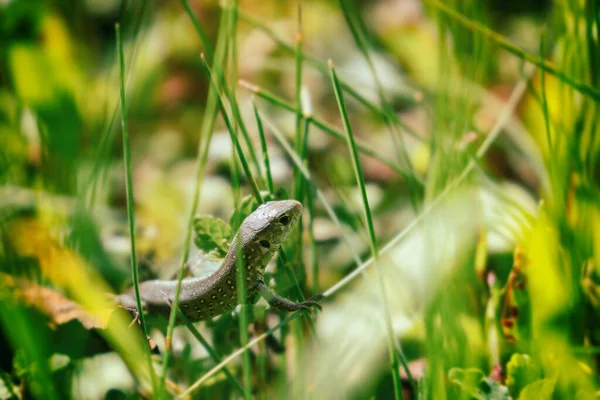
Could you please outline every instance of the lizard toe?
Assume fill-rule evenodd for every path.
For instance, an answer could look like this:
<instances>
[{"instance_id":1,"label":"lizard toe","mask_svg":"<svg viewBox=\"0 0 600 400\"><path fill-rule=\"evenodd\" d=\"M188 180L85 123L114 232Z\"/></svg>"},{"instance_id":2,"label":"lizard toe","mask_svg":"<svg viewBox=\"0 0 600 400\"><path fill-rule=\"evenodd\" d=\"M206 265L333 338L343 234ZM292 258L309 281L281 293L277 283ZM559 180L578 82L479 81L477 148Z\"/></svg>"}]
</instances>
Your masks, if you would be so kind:
<instances>
[{"instance_id":1,"label":"lizard toe","mask_svg":"<svg viewBox=\"0 0 600 400\"><path fill-rule=\"evenodd\" d=\"M321 312L322 310L322 306L318 303L314 301L308 300L301 303L302 304L302 308L306 310L310 310L312 306L313 307L318 308Z\"/></svg>"}]
</instances>

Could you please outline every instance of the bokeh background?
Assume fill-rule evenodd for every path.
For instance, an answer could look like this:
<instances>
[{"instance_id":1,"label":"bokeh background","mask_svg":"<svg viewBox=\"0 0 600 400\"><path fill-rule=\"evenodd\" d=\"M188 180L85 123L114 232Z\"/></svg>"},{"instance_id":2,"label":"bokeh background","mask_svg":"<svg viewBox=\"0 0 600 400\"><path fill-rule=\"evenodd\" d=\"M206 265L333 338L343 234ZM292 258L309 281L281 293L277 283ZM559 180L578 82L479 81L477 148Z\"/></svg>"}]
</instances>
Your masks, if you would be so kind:
<instances>
[{"instance_id":1,"label":"bokeh background","mask_svg":"<svg viewBox=\"0 0 600 400\"><path fill-rule=\"evenodd\" d=\"M600 282L599 138L598 133L600 3L596 1L356 0L324 1L183 0L170 2L5 0L0 2L0 298L0 397L5 398L132 398L136 397L247 398L583 399L600 397L598 377ZM296 300L324 293L323 312L286 315L270 310L264 301L203 323L175 327L171 351L165 347L166 322L147 318L152 350L129 315L114 310L105 293L119 293L132 285L132 263L138 267L140 279L172 279L186 260L196 276L219 267L219 253L230 238L217 220L194 218L208 214L232 224L232 232L260 201L294 197L304 204L304 217L279 256L267 269L266 280L280 295Z\"/></svg>"}]
</instances>

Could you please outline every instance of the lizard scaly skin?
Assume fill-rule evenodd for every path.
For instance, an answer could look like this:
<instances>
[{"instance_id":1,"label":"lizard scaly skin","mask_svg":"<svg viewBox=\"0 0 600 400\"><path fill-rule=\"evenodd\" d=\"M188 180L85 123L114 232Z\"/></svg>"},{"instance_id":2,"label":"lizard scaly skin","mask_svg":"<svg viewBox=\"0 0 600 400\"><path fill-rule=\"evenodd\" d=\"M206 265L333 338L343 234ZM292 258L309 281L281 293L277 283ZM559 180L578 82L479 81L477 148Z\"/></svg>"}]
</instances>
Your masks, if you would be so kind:
<instances>
[{"instance_id":1,"label":"lizard scaly skin","mask_svg":"<svg viewBox=\"0 0 600 400\"><path fill-rule=\"evenodd\" d=\"M260 293L273 307L284 311L309 310L311 306L321 308L318 303L310 300L297 303L278 295L265 285L263 275L266 266L301 216L303 206L295 200L270 201L261 205L244 220L234 238L227 254L220 268L209 276L196 278L186 278L182 282L178 307L189 320L194 321L208 319L233 309L238 304L237 279L238 254L242 255L245 274L247 299L255 298L256 293ZM143 309L149 313L169 316L177 284L177 280L150 280L140 284L139 288ZM116 297L118 302L123 308L136 312L137 308L133 287L126 292Z\"/></svg>"}]
</instances>

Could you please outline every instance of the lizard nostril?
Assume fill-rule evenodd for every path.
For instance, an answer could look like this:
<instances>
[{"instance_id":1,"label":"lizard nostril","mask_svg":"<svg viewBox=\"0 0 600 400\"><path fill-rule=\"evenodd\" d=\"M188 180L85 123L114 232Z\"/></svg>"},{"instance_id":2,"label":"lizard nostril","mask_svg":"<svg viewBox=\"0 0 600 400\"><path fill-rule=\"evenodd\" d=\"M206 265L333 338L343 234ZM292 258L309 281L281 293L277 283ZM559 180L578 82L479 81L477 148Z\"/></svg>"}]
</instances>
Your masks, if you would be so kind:
<instances>
[{"instance_id":1,"label":"lizard nostril","mask_svg":"<svg viewBox=\"0 0 600 400\"><path fill-rule=\"evenodd\" d=\"M290 220L290 217L286 215L283 216L279 218L279 220L280 223L285 226L285 225L289 224Z\"/></svg>"},{"instance_id":2,"label":"lizard nostril","mask_svg":"<svg viewBox=\"0 0 600 400\"><path fill-rule=\"evenodd\" d=\"M270 245L269 241L265 240L261 240L259 243L262 247L267 248L271 247L270 246Z\"/></svg>"}]
</instances>

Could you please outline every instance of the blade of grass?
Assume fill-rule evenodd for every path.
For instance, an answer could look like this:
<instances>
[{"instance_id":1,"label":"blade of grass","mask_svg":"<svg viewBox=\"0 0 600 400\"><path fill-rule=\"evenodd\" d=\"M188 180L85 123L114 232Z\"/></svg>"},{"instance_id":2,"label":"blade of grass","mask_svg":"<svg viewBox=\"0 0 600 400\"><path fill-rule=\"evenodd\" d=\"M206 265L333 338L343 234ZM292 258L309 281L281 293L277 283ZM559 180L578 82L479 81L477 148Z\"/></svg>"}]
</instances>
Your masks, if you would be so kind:
<instances>
[{"instance_id":1,"label":"blade of grass","mask_svg":"<svg viewBox=\"0 0 600 400\"><path fill-rule=\"evenodd\" d=\"M275 192L274 188L269 159L267 145L265 138L262 122L259 115L254 101L252 101L252 104L255 117L260 140L261 144L262 153L267 185L268 189L271 194Z\"/></svg>"},{"instance_id":2,"label":"blade of grass","mask_svg":"<svg viewBox=\"0 0 600 400\"><path fill-rule=\"evenodd\" d=\"M314 230L314 224L315 216L312 187L306 184L305 183L307 178L303 175L301 181L302 185L301 189L306 200L309 217L309 224L308 229L309 237L309 241L311 249L311 271L313 276L312 289L313 295L319 294L319 269L317 245ZM307 166L308 136L310 131L310 126L312 114L312 105L307 93L304 99L301 98L302 107L300 108L303 112L305 119L305 128L301 156L305 166ZM298 170L303 174L302 169Z\"/></svg>"},{"instance_id":3,"label":"blade of grass","mask_svg":"<svg viewBox=\"0 0 600 400\"><path fill-rule=\"evenodd\" d=\"M330 204L325 195L317 186L312 179L311 174L302 161L300 157L286 140L284 135L270 119L262 115L261 117L271 131L274 137L292 160L297 168L301 171L306 181L315 191L319 200L322 204L330 218L342 234L342 238L345 242L355 261L359 266L361 263L360 255L356 252L355 247L348 239L344 233L345 231L331 204Z\"/></svg>"},{"instance_id":4,"label":"blade of grass","mask_svg":"<svg viewBox=\"0 0 600 400\"><path fill-rule=\"evenodd\" d=\"M429 5L446 14L454 20L469 29L480 33L486 38L499 45L500 47L514 55L554 75L561 80L581 93L593 99L597 102L600 101L600 92L585 83L572 78L562 71L539 57L532 55L513 44L501 35L491 30L485 26L464 16L446 5L436 0L422 0L425 4Z\"/></svg>"},{"instance_id":5,"label":"blade of grass","mask_svg":"<svg viewBox=\"0 0 600 400\"><path fill-rule=\"evenodd\" d=\"M314 225L315 217L315 213L312 189L306 185L305 190L305 196L307 204L307 207L309 218L308 230L309 234L309 240L311 251L311 259L312 283L312 292L314 296L319 292L319 273L318 252Z\"/></svg>"},{"instance_id":6,"label":"blade of grass","mask_svg":"<svg viewBox=\"0 0 600 400\"><path fill-rule=\"evenodd\" d=\"M240 18L246 21L258 29L264 32L283 49L290 53L295 53L296 49L292 46L286 43L275 34L272 30L250 15L240 11ZM341 84L345 92L346 92L354 98L371 112L380 118L385 120L385 113L376 105L359 94L353 87L343 80L341 80ZM325 76L329 74L327 66L324 62L316 58L306 54L302 54L302 59L315 68ZM409 134L419 140L424 140L418 134L400 120L393 113L394 122L400 126ZM419 102L422 97L421 92L416 90L410 97Z\"/></svg>"},{"instance_id":7,"label":"blade of grass","mask_svg":"<svg viewBox=\"0 0 600 400\"><path fill-rule=\"evenodd\" d=\"M308 136L310 129L310 119L306 119L304 122L304 132L303 137L301 140L301 144L300 148L296 149L297 154L300 156L303 163L307 163L307 147ZM297 170L298 176L298 183L295 189L294 196L299 202L304 193L304 179L302 175L301 171Z\"/></svg>"},{"instance_id":8,"label":"blade of grass","mask_svg":"<svg viewBox=\"0 0 600 400\"><path fill-rule=\"evenodd\" d=\"M302 81L302 40L303 42L302 33L302 11L301 0L297 0L297 23L296 38L295 61L295 95L296 109L302 111L302 101L301 97ZM300 154L302 154L301 150L302 144L302 132L303 112L295 113L296 118L295 129L295 141L296 151ZM294 189L299 185L300 174L295 170L294 177ZM297 190L293 192L297 195L299 195ZM299 202L302 199L295 197Z\"/></svg>"},{"instance_id":9,"label":"blade of grass","mask_svg":"<svg viewBox=\"0 0 600 400\"><path fill-rule=\"evenodd\" d=\"M213 66L216 81L221 83L226 92L231 105L234 116L242 131L243 136L257 171L261 170L256 156L248 133L240 113L236 98L234 89L230 90L225 81L224 75L220 73L221 68L221 64L214 62ZM212 60L212 47L209 42L205 33L196 17L192 11L187 0L181 0L187 14L199 35L206 50L207 48L208 61ZM230 15L227 32L232 39L231 44L233 47L230 51L233 60L232 65L237 67L237 47L235 43L238 9L237 6L231 9L229 13L226 12L222 15ZM214 125L214 119L209 119L210 129L204 129L204 124L202 132L211 132ZM216 103L216 97L209 95L209 104L207 108L214 102ZM235 67L231 72L234 77L237 73ZM211 85L209 93L215 91ZM225 12L229 7L224 7Z\"/></svg>"},{"instance_id":10,"label":"blade of grass","mask_svg":"<svg viewBox=\"0 0 600 400\"><path fill-rule=\"evenodd\" d=\"M260 165L250 138L249 134L242 117L236 95L236 89L237 85L229 85L224 81L220 83L227 96L234 118L234 122L240 129L251 159L257 171L260 172ZM236 39L237 35L238 5L237 0L235 0L232 6L227 8L231 16L230 21L229 37L231 38L230 43L230 82L237 82L237 50ZM262 186L263 184L260 174L257 179ZM239 133L236 129L236 135Z\"/></svg>"},{"instance_id":11,"label":"blade of grass","mask_svg":"<svg viewBox=\"0 0 600 400\"><path fill-rule=\"evenodd\" d=\"M243 346L248 343L248 324L247 295L245 275L245 262L242 255L242 245L241 241L237 241L237 245L235 250L237 254L236 261L236 279L238 290L237 294L240 307L240 312L238 322L240 346ZM235 209L240 209L241 197L240 172L234 147L231 150L231 161L232 181L235 203ZM251 399L251 378L250 353L246 350L242 356L243 380L243 392L242 396L247 400ZM233 226L239 227L242 223L240 214L236 213Z\"/></svg>"},{"instance_id":12,"label":"blade of grass","mask_svg":"<svg viewBox=\"0 0 600 400\"><path fill-rule=\"evenodd\" d=\"M82 191L85 203L89 210L95 203L97 189L101 180L100 176L103 172L102 180L106 180L110 169L105 167L109 164L104 161L109 160L109 152L117 135L116 122L119 110L119 104L115 104L111 116L98 132L100 137L97 145L93 146L96 154L89 179L85 180L85 184ZM131 35L135 38L135 41L129 62L126 69L126 76L131 70L141 41L140 34L144 19L149 18L147 2L142 2L140 8L139 17L133 26Z\"/></svg>"},{"instance_id":13,"label":"blade of grass","mask_svg":"<svg viewBox=\"0 0 600 400\"><path fill-rule=\"evenodd\" d=\"M189 4L188 0L181 0L182 5L184 8L186 13L190 19L204 47L204 52L206 55L209 62L214 60L214 53L212 47L204 30L196 17Z\"/></svg>"},{"instance_id":14,"label":"blade of grass","mask_svg":"<svg viewBox=\"0 0 600 400\"><path fill-rule=\"evenodd\" d=\"M171 353L171 342L178 308L179 296L185 269L185 264L189 255L189 248L194 218L199 200L200 190L203 180L205 167L208 155L209 148L217 113L217 101L218 93L211 88L209 88L206 110L201 129L196 163L194 193L188 216L182 254L178 271L176 291L169 320L165 342L165 353L163 359L163 367L160 384L161 388L164 387ZM223 73L221 66L224 65L227 47L226 36L226 30L222 29L217 42L217 46L214 63L216 72L219 76ZM224 12L220 19L220 26L225 25L226 17Z\"/></svg>"},{"instance_id":15,"label":"blade of grass","mask_svg":"<svg viewBox=\"0 0 600 400\"><path fill-rule=\"evenodd\" d=\"M270 103L294 113L302 113L302 111L284 100L260 87L242 80L238 83L259 97L269 102ZM403 176L407 180L411 179L411 175L393 161L387 159L378 155L376 151L366 144L359 141L357 141L357 147L360 152L373 158L379 161ZM329 124L313 116L309 116L310 122L316 126L324 132L341 140L345 140L345 134ZM419 187L422 188L423 182L416 177L419 183Z\"/></svg>"},{"instance_id":16,"label":"blade of grass","mask_svg":"<svg viewBox=\"0 0 600 400\"><path fill-rule=\"evenodd\" d=\"M230 134L231 139L240 161L246 177L251 187L254 196L259 204L263 202L262 196L258 187L257 183L252 174L249 168L249 166L233 127L229 118L221 97L219 94L217 97L217 103L223 119ZM211 86L216 93L220 93L219 86L215 80L212 72L203 55L201 55L202 63L209 80Z\"/></svg>"},{"instance_id":17,"label":"blade of grass","mask_svg":"<svg viewBox=\"0 0 600 400\"><path fill-rule=\"evenodd\" d=\"M118 59L119 57L120 83L120 94L121 116L123 148L124 165L126 186L126 197L130 238L131 260L131 264L133 283L139 320L145 337L149 337L141 301L139 287L139 277L136 253L135 236L135 221L132 178L131 167L131 154L129 138L127 110L125 95L125 64L120 29L118 22L115 26ZM152 388L154 395L161 396L157 389L157 378L152 364L150 344L145 340L147 350L146 355L151 378Z\"/></svg>"},{"instance_id":18,"label":"blade of grass","mask_svg":"<svg viewBox=\"0 0 600 400\"><path fill-rule=\"evenodd\" d=\"M181 394L176 398L181 399L188 398L188 396L196 390L205 382L229 363L251 347L268 337L286 325L293 320L301 315L301 311L296 311L283 320L274 327L268 330L247 343L246 345L235 351L210 370L190 386L184 393Z\"/></svg>"},{"instance_id":19,"label":"blade of grass","mask_svg":"<svg viewBox=\"0 0 600 400\"><path fill-rule=\"evenodd\" d=\"M224 75L216 74L217 81L223 86L230 102L235 119L242 130L242 134L248 148L250 156L258 171L261 170L248 133L240 114L239 107L235 98L235 91L232 87L230 91L225 81ZM222 8L225 15L230 16L226 31L232 39L230 44L231 64L234 68L230 71L233 77L237 74L237 48L235 38L236 39L238 7L236 6L232 7L227 5ZM187 14L194 26L205 48L208 61L213 60L212 52L212 48L206 34L200 24L192 10L187 0L181 0ZM216 72L216 64L212 64Z\"/></svg>"},{"instance_id":20,"label":"blade of grass","mask_svg":"<svg viewBox=\"0 0 600 400\"><path fill-rule=\"evenodd\" d=\"M295 71L295 101L297 110L302 110L302 100L301 96L302 90L302 48L303 44L302 29L302 0L296 0L296 12L297 16L296 31ZM295 262L294 265L298 266L295 271L303 287L305 283L306 275L302 258L303 234L303 220L298 221L296 232L296 244L292 248L294 251L292 256ZM303 113L296 113L295 130L295 141L296 151L300 154L304 153L300 150L303 146L303 141L302 128L305 123ZM295 169L293 180L293 198L303 203L301 186L302 184L302 178L300 172Z\"/></svg>"},{"instance_id":21,"label":"blade of grass","mask_svg":"<svg viewBox=\"0 0 600 400\"><path fill-rule=\"evenodd\" d=\"M207 351L214 362L218 364L222 361L220 356L216 351L208 342L196 328L179 309L178 312L178 317L189 330L192 334L201 344ZM223 370L224 373L229 380L233 386L238 392L240 396L244 396L244 389L238 379L231 373L227 367L224 367Z\"/></svg>"},{"instance_id":22,"label":"blade of grass","mask_svg":"<svg viewBox=\"0 0 600 400\"><path fill-rule=\"evenodd\" d=\"M240 345L244 349L249 342L248 327L249 323L246 284L245 273L246 269L242 255L242 245L241 241L238 241L237 250L238 256L236 260L237 266L237 283L239 288L238 295L238 303L241 305L239 317ZM247 400L251 399L251 391L252 385L250 352L246 350L242 353L243 363L244 391L244 398ZM235 223L240 224L241 220Z\"/></svg>"},{"instance_id":23,"label":"blade of grass","mask_svg":"<svg viewBox=\"0 0 600 400\"><path fill-rule=\"evenodd\" d=\"M346 134L349 151L352 158L354 171L356 180L361 192L365 220L367 224L370 241L371 253L374 260L376 274L379 286L380 296L384 310L384 318L386 325L388 340L388 348L390 360L391 373L393 378L395 397L397 399L403 399L399 371L399 365L394 343L394 337L388 303L382 276L377 265L379 261L379 255L377 247L377 241L366 191L364 179L357 149L345 104L341 87L332 61L329 62L332 81L335 93Z\"/></svg>"},{"instance_id":24,"label":"blade of grass","mask_svg":"<svg viewBox=\"0 0 600 400\"><path fill-rule=\"evenodd\" d=\"M244 347L248 342L248 328L249 322L247 300L247 292L245 274L246 268L244 259L242 255L242 243L238 239L236 249L237 255L236 259L237 277L236 275L237 285L239 289L237 293L240 310L238 322L240 346ZM229 58L230 78L231 82L237 82L237 45L236 41L237 25L238 0L233 0L232 6L228 8L229 20L229 50L230 54ZM250 353L247 349L242 355L243 386L244 390L243 397L247 400L251 400L252 381ZM232 178L235 202L235 208L239 210L241 201L241 193L239 169L236 157L235 151L232 147L231 161L232 167ZM236 95L235 85L233 85L228 92L229 101L233 112L239 114ZM243 125L243 121L240 116L239 121L251 155L254 160L258 171L260 171L249 137ZM234 132L230 132L233 138L238 136L238 124L235 119L233 127ZM236 220L234 220L234 226L240 226L241 222L240 214L236 213ZM222 86L227 86L225 80Z\"/></svg>"},{"instance_id":25,"label":"blade of grass","mask_svg":"<svg viewBox=\"0 0 600 400\"><path fill-rule=\"evenodd\" d=\"M396 116L394 111L390 104L387 100L373 61L368 50L366 42L363 38L363 33L362 26L360 22L360 15L355 8L353 2L348 0L339 0L340 6L347 24L354 39L367 64L374 82L380 105L382 109L384 121L388 128L389 135L396 151L397 157L403 167L410 172L410 179L407 180L411 188L409 191L412 204L414 209L418 209L419 197L417 181L415 179L415 172L406 150L406 146L398 129L399 119L391 116Z\"/></svg>"},{"instance_id":26,"label":"blade of grass","mask_svg":"<svg viewBox=\"0 0 600 400\"><path fill-rule=\"evenodd\" d=\"M240 316L238 320L238 324L240 341L240 346L244 347L248 342L248 326L249 322L248 313L248 305L245 274L246 268L244 257L242 257L242 243L239 239L235 250L237 254L236 261L237 275L236 277L238 290L237 294L240 307ZM237 82L237 44L236 40L237 26L237 22L238 0L233 0L232 6L228 8L229 20L229 64L230 78L231 82ZM250 353L247 349L242 355L242 371L244 386L244 399L250 400L252 396L252 372L250 364ZM235 203L235 209L239 210L241 201L240 173L234 148L231 148L231 166L233 187ZM239 133L238 126L242 128L251 156L255 161L257 170L260 171L249 136L244 127L244 123L240 116L239 123L234 119L233 124L234 132L231 132L232 136L237 137ZM236 95L235 84L228 90L229 102L234 113L239 113ZM236 218L233 222L234 226L238 226L242 223L240 213L235 213ZM226 81L223 81L223 86L227 87Z\"/></svg>"},{"instance_id":27,"label":"blade of grass","mask_svg":"<svg viewBox=\"0 0 600 400\"><path fill-rule=\"evenodd\" d=\"M541 101L542 109L544 117L546 138L548 143L549 155L551 158L556 156L554 149L551 131L550 126L550 119L547 100L546 98L545 71L541 69L540 74L540 83ZM545 54L545 38L543 34L540 43L540 52L543 58ZM552 164L547 165L551 170ZM550 169L550 175L552 172Z\"/></svg>"}]
</instances>

